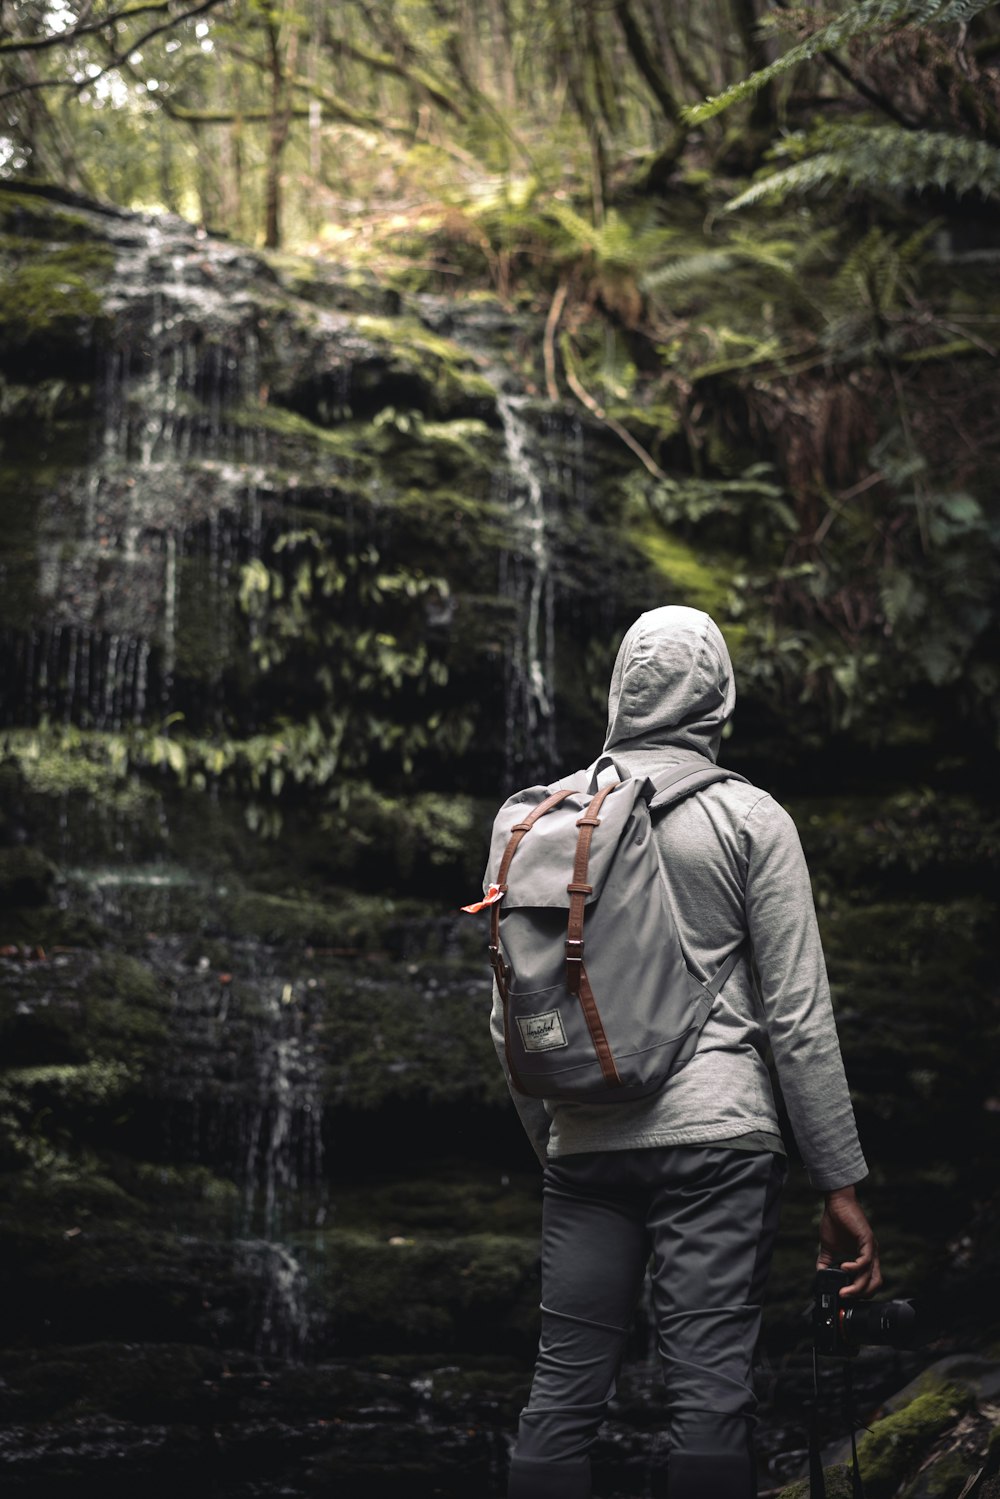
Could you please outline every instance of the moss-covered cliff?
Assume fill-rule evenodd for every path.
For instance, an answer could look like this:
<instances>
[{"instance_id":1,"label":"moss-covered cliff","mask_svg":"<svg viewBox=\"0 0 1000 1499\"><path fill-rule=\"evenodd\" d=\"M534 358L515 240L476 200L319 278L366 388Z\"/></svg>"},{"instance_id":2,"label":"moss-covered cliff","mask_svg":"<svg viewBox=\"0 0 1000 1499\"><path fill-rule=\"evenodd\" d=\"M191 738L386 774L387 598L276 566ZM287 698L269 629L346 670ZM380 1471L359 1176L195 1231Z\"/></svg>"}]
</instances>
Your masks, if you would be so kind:
<instances>
[{"instance_id":1,"label":"moss-covered cliff","mask_svg":"<svg viewBox=\"0 0 1000 1499\"><path fill-rule=\"evenodd\" d=\"M692 602L721 614L750 683L726 757L793 805L810 858L891 1293L923 1292L937 1314L937 1346L923 1356L871 1351L860 1362L867 1411L939 1353L974 1348L993 1358L997 1326L982 1310L996 1263L994 1017L988 954L997 841L976 746L952 745L937 722L875 758L862 736L817 745L816 721L780 720L750 656L759 637L732 612L738 537L636 502L634 460L605 422L526 393L523 350L539 346L539 310L407 293L312 261L265 257L170 220L147 220L0 189L0 474L4 490L0 766L0 1189L5 1203L0 1268L9 1295L0 1408L20 1433L15 1492L75 1493L84 1479L163 1491L207 1473L224 1493L499 1493L506 1440L524 1392L535 1330L538 1172L514 1121L486 1031L482 931L455 909L477 891L490 816L503 788L590 758L602 739L605 682L622 628L648 604ZM803 1441L804 1303L815 1236L815 1200L799 1182L790 1192L765 1338L763 1461L770 1481L794 1475ZM601 1455L639 1493L658 1467L655 1378L641 1312ZM954 1403L906 1448L906 1478L971 1412Z\"/></svg>"}]
</instances>

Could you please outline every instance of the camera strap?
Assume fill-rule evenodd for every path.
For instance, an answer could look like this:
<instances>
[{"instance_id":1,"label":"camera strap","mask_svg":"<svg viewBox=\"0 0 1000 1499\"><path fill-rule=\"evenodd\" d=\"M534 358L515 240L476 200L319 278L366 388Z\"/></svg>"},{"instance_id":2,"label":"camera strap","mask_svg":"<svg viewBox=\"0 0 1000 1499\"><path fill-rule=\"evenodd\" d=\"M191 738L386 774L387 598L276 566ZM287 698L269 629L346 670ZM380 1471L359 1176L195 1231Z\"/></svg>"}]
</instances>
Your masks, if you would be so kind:
<instances>
[{"instance_id":1,"label":"camera strap","mask_svg":"<svg viewBox=\"0 0 1000 1499\"><path fill-rule=\"evenodd\" d=\"M810 1411L808 1456L809 1460L809 1499L826 1499L825 1478L822 1463L819 1436L819 1390L817 1353L814 1346L812 1353L814 1399ZM843 1361L844 1375L845 1411L850 1429L852 1464L852 1499L865 1499L858 1459L850 1359Z\"/></svg>"}]
</instances>

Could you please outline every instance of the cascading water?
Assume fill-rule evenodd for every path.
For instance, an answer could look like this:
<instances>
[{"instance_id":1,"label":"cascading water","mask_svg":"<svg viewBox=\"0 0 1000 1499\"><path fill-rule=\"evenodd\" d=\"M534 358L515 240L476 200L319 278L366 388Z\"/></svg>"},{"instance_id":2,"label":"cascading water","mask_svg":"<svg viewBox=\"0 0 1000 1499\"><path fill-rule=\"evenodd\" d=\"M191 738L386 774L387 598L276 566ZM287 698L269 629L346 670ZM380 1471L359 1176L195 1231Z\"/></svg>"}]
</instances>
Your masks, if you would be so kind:
<instances>
[{"instance_id":1,"label":"cascading water","mask_svg":"<svg viewBox=\"0 0 1000 1499\"><path fill-rule=\"evenodd\" d=\"M285 1358L299 1358L309 1343L308 1266L281 1238L283 1231L322 1226L327 1212L323 1172L322 1099L314 1046L308 1038L301 1000L297 1000L291 983L285 983L277 994L271 986L260 996L264 1003L252 1030L258 1094L243 1124L245 1155L242 1163L245 1236L236 1245L237 1259L262 1286L257 1312L256 1346L263 1352ZM260 1237L250 1237L255 1226L259 1226Z\"/></svg>"},{"instance_id":2,"label":"cascading water","mask_svg":"<svg viewBox=\"0 0 1000 1499\"><path fill-rule=\"evenodd\" d=\"M514 546L503 556L501 590L516 602L523 629L511 653L506 698L506 774L509 781L551 771L556 759L556 726L553 694L554 674L554 598L544 481L531 447L531 429L523 414L528 399L497 390L497 407L503 427L507 465L498 482L506 489Z\"/></svg>"},{"instance_id":3,"label":"cascading water","mask_svg":"<svg viewBox=\"0 0 1000 1499\"><path fill-rule=\"evenodd\" d=\"M24 512L25 546L18 560L29 619L7 616L0 641L0 713L4 724L45 719L113 733L171 712L177 673L191 663L191 615L196 616L204 660L192 663L202 699L198 710L211 724L220 721L225 669L237 644L235 594L239 566L260 553L263 534L263 440L246 411L258 401L261 383L257 306L251 295L234 294L226 278L242 252L206 240L177 220L106 226L116 260L105 303L110 327L97 358L93 436L77 470L67 469L58 484L13 500Z\"/></svg>"}]
</instances>

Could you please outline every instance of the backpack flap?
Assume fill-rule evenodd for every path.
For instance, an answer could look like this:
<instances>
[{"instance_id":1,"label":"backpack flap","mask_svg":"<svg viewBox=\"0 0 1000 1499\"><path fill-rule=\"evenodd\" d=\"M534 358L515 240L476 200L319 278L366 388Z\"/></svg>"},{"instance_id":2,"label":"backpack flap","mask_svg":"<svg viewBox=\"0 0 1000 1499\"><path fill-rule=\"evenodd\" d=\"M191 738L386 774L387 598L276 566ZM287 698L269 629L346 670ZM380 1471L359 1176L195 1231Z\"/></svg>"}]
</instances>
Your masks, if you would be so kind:
<instances>
[{"instance_id":1,"label":"backpack flap","mask_svg":"<svg viewBox=\"0 0 1000 1499\"><path fill-rule=\"evenodd\" d=\"M560 805L539 819L521 843L512 860L502 907L504 912L526 907L568 909L571 899L568 889L579 832L577 821L584 815L593 797L587 788L568 796ZM585 901L589 905L599 897L621 840L629 829L636 801L643 798L644 781L625 781L605 797L591 843L587 882L592 888ZM503 806L494 826L486 884L495 881L513 828L539 801L533 794L529 803L524 792ZM550 788L532 788L532 792L547 793ZM564 787L576 778L560 783Z\"/></svg>"}]
</instances>

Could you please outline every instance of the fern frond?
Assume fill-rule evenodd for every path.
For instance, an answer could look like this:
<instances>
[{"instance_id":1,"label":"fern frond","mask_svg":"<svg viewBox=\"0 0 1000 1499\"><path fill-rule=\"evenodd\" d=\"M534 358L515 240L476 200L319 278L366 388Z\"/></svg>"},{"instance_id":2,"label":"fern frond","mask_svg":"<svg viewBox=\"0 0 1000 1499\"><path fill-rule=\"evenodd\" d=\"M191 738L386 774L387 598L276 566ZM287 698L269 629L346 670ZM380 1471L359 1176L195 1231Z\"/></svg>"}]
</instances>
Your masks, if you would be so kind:
<instances>
[{"instance_id":1,"label":"fern frond","mask_svg":"<svg viewBox=\"0 0 1000 1499\"><path fill-rule=\"evenodd\" d=\"M593 224L574 211L568 204L553 200L548 206L548 211L565 231L575 246L583 250L588 250L594 247L596 231Z\"/></svg>"},{"instance_id":2,"label":"fern frond","mask_svg":"<svg viewBox=\"0 0 1000 1499\"><path fill-rule=\"evenodd\" d=\"M682 111L683 117L688 124L700 124L755 93L773 79L826 51L835 50L854 40L912 25L928 26L966 22L979 12L995 4L997 0L859 0L800 42L790 47L781 57L720 93Z\"/></svg>"},{"instance_id":3,"label":"fern frond","mask_svg":"<svg viewBox=\"0 0 1000 1499\"><path fill-rule=\"evenodd\" d=\"M892 125L872 127L845 124L825 128L814 136L814 141L826 148L755 183L724 206L728 213L765 201L777 201L840 184L863 189L894 192L919 191L931 186L961 195L978 190L985 198L1000 192L1000 150L986 142L940 132L910 131Z\"/></svg>"},{"instance_id":4,"label":"fern frond","mask_svg":"<svg viewBox=\"0 0 1000 1499\"><path fill-rule=\"evenodd\" d=\"M634 271L663 253L666 246L676 241L676 232L661 228L635 228L614 209L609 209L604 225L596 226L564 202L553 200L546 206L546 212L556 221L567 237L575 254L591 253L599 264Z\"/></svg>"},{"instance_id":5,"label":"fern frond","mask_svg":"<svg viewBox=\"0 0 1000 1499\"><path fill-rule=\"evenodd\" d=\"M937 25L966 23L978 14L996 4L996 0L945 0L945 3L933 3L915 4L911 7L913 13L908 24L921 25L933 24Z\"/></svg>"},{"instance_id":6,"label":"fern frond","mask_svg":"<svg viewBox=\"0 0 1000 1499\"><path fill-rule=\"evenodd\" d=\"M666 287L684 285L724 274L740 262L740 254L729 249L721 249L682 256L652 271L642 278L641 287L644 291L661 290Z\"/></svg>"},{"instance_id":7,"label":"fern frond","mask_svg":"<svg viewBox=\"0 0 1000 1499\"><path fill-rule=\"evenodd\" d=\"M685 285L722 275L741 266L763 268L787 277L798 276L796 257L801 253L801 245L786 238L762 241L750 235L736 232L725 246L710 250L696 249L677 255L667 263L657 266L642 277L640 285L644 291L660 290L664 287Z\"/></svg>"}]
</instances>

